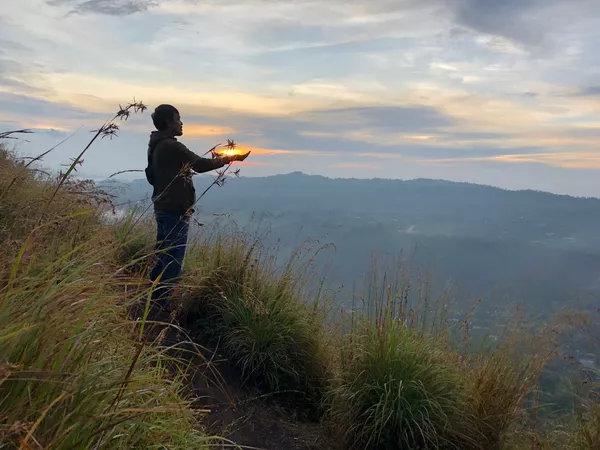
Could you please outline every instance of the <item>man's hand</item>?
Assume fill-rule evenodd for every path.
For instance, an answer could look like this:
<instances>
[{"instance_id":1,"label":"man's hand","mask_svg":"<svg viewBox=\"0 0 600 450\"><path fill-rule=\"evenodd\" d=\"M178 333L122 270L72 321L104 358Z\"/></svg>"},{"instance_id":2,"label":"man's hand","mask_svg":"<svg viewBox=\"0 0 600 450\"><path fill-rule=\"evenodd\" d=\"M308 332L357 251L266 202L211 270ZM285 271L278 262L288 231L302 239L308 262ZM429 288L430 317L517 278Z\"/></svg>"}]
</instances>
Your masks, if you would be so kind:
<instances>
[{"instance_id":1,"label":"man's hand","mask_svg":"<svg viewBox=\"0 0 600 450\"><path fill-rule=\"evenodd\" d=\"M244 154L238 154L224 157L226 163L231 163L235 161L243 162L250 154L251 153L250 151Z\"/></svg>"}]
</instances>

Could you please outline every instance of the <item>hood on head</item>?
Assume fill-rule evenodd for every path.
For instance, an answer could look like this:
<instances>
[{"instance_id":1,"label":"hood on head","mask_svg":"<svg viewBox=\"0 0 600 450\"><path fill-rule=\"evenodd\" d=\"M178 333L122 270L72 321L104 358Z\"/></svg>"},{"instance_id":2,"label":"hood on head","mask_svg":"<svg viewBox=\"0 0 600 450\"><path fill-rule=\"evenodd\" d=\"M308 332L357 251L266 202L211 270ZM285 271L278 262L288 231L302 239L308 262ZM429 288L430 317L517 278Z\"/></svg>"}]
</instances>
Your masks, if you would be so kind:
<instances>
[{"instance_id":1,"label":"hood on head","mask_svg":"<svg viewBox=\"0 0 600 450\"><path fill-rule=\"evenodd\" d=\"M158 143L164 140L169 139L175 140L176 139L172 136L167 135L162 132L158 131L154 131L152 132L151 132L148 146L150 150L151 149L154 148Z\"/></svg>"}]
</instances>

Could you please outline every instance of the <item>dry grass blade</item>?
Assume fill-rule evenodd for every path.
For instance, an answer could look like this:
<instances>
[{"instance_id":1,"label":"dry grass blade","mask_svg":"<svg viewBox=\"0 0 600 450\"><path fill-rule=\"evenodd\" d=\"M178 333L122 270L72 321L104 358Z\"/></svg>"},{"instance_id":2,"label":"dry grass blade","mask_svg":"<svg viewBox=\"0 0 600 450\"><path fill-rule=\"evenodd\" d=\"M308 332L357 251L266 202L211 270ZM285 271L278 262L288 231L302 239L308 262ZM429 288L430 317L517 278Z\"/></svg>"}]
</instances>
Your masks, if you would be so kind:
<instances>
[{"instance_id":1,"label":"dry grass blade","mask_svg":"<svg viewBox=\"0 0 600 450\"><path fill-rule=\"evenodd\" d=\"M63 392L46 407L42 412L39 417L29 430L27 434L20 444L20 449L29 448L28 442L33 436L36 430L44 419L50 410L58 403L64 400L68 395L67 393Z\"/></svg>"},{"instance_id":2,"label":"dry grass blade","mask_svg":"<svg viewBox=\"0 0 600 450\"><path fill-rule=\"evenodd\" d=\"M17 139L19 138L13 135L22 134L32 134L33 132L32 130L26 129L21 129L19 130L14 130L2 132L0 132L0 140L3 139Z\"/></svg>"}]
</instances>

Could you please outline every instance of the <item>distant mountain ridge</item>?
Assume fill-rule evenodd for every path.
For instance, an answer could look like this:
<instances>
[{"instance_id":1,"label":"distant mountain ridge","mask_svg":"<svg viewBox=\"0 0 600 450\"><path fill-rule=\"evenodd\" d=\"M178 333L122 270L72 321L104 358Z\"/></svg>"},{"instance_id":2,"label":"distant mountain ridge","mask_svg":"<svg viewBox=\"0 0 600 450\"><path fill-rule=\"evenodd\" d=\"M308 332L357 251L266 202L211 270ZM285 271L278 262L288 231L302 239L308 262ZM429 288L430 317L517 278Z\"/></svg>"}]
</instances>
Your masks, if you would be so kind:
<instances>
[{"instance_id":1,"label":"distant mountain ridge","mask_svg":"<svg viewBox=\"0 0 600 450\"><path fill-rule=\"evenodd\" d=\"M201 214L227 213L236 214L261 214L300 213L308 218L317 213L322 214L320 221L359 216L381 221L398 220L398 229L414 226L427 235L453 235L496 240L510 239L519 242L540 242L566 248L600 251L600 240L597 236L597 227L600 222L600 199L574 197L531 190L515 191L468 183L423 179L408 180L366 179L333 179L320 176L293 172L289 174L257 178L229 178L225 186L215 187L199 202L198 209ZM110 190L117 193L117 203L150 198L151 189L144 179L122 184L121 192L115 191L113 182ZM202 176L195 179L196 190L201 193L211 181L210 177Z\"/></svg>"},{"instance_id":2,"label":"distant mountain ridge","mask_svg":"<svg viewBox=\"0 0 600 450\"><path fill-rule=\"evenodd\" d=\"M266 245L276 245L284 258L302 241L313 238L336 246L327 256L333 283L350 285L368 270L372 255L412 254L417 248L414 264L421 268L434 267L439 287L450 278L462 286L465 299L476 297L494 297L493 304L501 308L510 300L525 301L535 310L549 311L576 297L600 295L600 199L574 197L530 190L512 191L488 186L439 180L334 179L296 172L259 178L230 177L223 187L215 187L198 203L197 214L202 223L229 227L234 226L250 231L269 230ZM123 202L150 198L150 187L144 179L121 185L122 190L114 201ZM196 192L203 192L213 178L202 176L195 178Z\"/></svg>"},{"instance_id":3,"label":"distant mountain ridge","mask_svg":"<svg viewBox=\"0 0 600 450\"><path fill-rule=\"evenodd\" d=\"M567 194L558 194L536 189L508 189L495 186L468 182L454 181L442 179L420 178L409 179L381 178L377 177L367 178L345 177L330 177L317 174L308 174L301 171L293 171L293 172L254 177L239 176L238 179L243 180L255 181L262 180L292 180L296 179L329 181L334 182L348 182L365 183L378 182L394 184L410 184L428 186L467 186L494 191L517 193L533 193L546 195L556 197L563 197L575 199L594 200L600 201L600 197L586 196L575 196ZM103 186L114 186L118 184L125 185L145 185L149 188L145 179L124 180L116 178L108 179L99 177L95 177L99 184ZM208 179L213 177L209 174L203 174L195 176L195 185L202 184Z\"/></svg>"}]
</instances>

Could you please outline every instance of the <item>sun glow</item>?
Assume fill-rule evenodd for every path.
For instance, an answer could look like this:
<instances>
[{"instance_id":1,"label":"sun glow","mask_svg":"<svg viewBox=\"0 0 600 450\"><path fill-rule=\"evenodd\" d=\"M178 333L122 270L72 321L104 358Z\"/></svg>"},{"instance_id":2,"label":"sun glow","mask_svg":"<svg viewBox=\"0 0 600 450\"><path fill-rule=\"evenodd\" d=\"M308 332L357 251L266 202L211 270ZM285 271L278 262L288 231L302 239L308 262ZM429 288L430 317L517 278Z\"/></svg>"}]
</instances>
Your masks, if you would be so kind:
<instances>
[{"instance_id":1,"label":"sun glow","mask_svg":"<svg viewBox=\"0 0 600 450\"><path fill-rule=\"evenodd\" d=\"M217 152L219 156L230 156L241 155L246 153L237 148L229 149L231 148L227 148L222 150L218 150Z\"/></svg>"}]
</instances>

